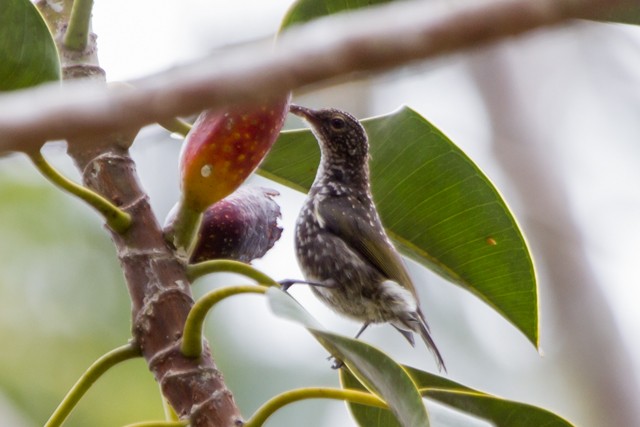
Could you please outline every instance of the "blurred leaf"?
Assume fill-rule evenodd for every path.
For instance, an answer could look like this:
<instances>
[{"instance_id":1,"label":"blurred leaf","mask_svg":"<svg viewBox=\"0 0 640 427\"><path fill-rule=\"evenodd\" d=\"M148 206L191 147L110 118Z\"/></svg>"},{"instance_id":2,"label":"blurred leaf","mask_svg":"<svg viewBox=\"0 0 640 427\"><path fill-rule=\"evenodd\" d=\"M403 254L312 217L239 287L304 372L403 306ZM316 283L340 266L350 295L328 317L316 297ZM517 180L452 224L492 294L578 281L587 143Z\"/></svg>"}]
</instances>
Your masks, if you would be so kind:
<instances>
[{"instance_id":1,"label":"blurred leaf","mask_svg":"<svg viewBox=\"0 0 640 427\"><path fill-rule=\"evenodd\" d=\"M636 5L629 5L614 11L605 16L601 21L606 21L618 23L640 25L640 6Z\"/></svg>"},{"instance_id":2,"label":"blurred leaf","mask_svg":"<svg viewBox=\"0 0 640 427\"><path fill-rule=\"evenodd\" d=\"M0 70L0 91L6 91L19 89L37 85L46 82L60 79L60 67L58 54L51 34L40 14L32 3L28 0L2 0L2 6L0 10Z\"/></svg>"},{"instance_id":3,"label":"blurred leaf","mask_svg":"<svg viewBox=\"0 0 640 427\"><path fill-rule=\"evenodd\" d=\"M341 12L379 4L388 3L393 0L327 0L323 1L311 0L297 0L290 8L282 22L281 30L293 25L307 22L320 17Z\"/></svg>"},{"instance_id":4,"label":"blurred leaf","mask_svg":"<svg viewBox=\"0 0 640 427\"><path fill-rule=\"evenodd\" d=\"M266 292L271 308L276 315L299 323L306 327L323 346L334 356L345 364L367 387L371 391L383 399L389 406L402 427L429 427L429 421L427 413L421 397L415 385L404 369L388 356L379 350L362 341L337 335L321 329L317 321L292 298L281 290L275 288L271 288ZM342 367L340 371L346 370Z\"/></svg>"},{"instance_id":5,"label":"blurred leaf","mask_svg":"<svg viewBox=\"0 0 640 427\"><path fill-rule=\"evenodd\" d=\"M532 261L524 238L514 218L497 190L489 180L467 156L434 126L414 111L406 107L389 115L363 121L370 138L372 191L384 224L401 251L451 281L460 285L478 296L521 330L534 345L538 345L537 285ZM306 192L313 181L319 160L319 148L310 130L283 132L261 167L261 174L290 187Z\"/></svg>"},{"instance_id":6,"label":"blurred leaf","mask_svg":"<svg viewBox=\"0 0 640 427\"><path fill-rule=\"evenodd\" d=\"M477 416L490 422L497 427L511 427L515 425L519 427L572 427L572 424L560 417L544 409L526 404L503 399L481 392L472 389L445 378L409 367L405 367L411 377L422 391L424 396L455 408L463 412ZM391 413L384 409L368 407L363 405L349 404L350 409L360 425L370 427L393 427L399 425ZM340 374L341 382L344 388L367 390L352 374L343 370Z\"/></svg>"}]
</instances>

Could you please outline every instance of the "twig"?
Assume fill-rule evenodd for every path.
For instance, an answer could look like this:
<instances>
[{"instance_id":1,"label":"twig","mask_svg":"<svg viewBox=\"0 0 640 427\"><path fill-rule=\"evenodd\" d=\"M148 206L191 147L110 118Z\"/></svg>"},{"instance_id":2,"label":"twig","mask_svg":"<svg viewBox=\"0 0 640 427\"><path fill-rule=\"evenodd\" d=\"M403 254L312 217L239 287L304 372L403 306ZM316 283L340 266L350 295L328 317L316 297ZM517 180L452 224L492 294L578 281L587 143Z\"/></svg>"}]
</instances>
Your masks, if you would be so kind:
<instances>
[{"instance_id":1,"label":"twig","mask_svg":"<svg viewBox=\"0 0 640 427\"><path fill-rule=\"evenodd\" d=\"M205 317L214 305L227 297L244 293L251 293L264 294L269 287L258 285L246 285L242 286L231 286L211 291L196 302L191 309L185 323L181 351L184 356L192 358L199 357L202 353L203 349L202 344L202 337Z\"/></svg>"},{"instance_id":2,"label":"twig","mask_svg":"<svg viewBox=\"0 0 640 427\"><path fill-rule=\"evenodd\" d=\"M0 101L0 151L33 149L40 141L92 135L148 124L194 113L206 108L214 108L302 88L354 72L379 72L419 60L474 47L541 27L554 25L573 18L595 18L609 14L619 8L635 4L634 0L492 0L452 8L436 15L429 1L399 2L350 14L337 16L288 31L280 39L276 49L253 45L242 47L187 66L164 72L137 82L135 91L109 91L102 85L77 82L63 87L49 86L3 97Z\"/></svg>"},{"instance_id":3,"label":"twig","mask_svg":"<svg viewBox=\"0 0 640 427\"><path fill-rule=\"evenodd\" d=\"M239 261L231 260L217 259L189 265L187 267L187 276L191 282L193 282L204 275L219 272L238 273L256 281L259 284L266 286L279 286L279 283L267 275L256 269L250 265Z\"/></svg>"},{"instance_id":4,"label":"twig","mask_svg":"<svg viewBox=\"0 0 640 427\"><path fill-rule=\"evenodd\" d=\"M128 343L109 352L102 356L92 364L74 385L56 409L44 427L56 427L60 426L72 411L78 402L84 395L95 381L97 381L104 373L117 364L130 359L141 356L140 349L134 343Z\"/></svg>"},{"instance_id":5,"label":"twig","mask_svg":"<svg viewBox=\"0 0 640 427\"><path fill-rule=\"evenodd\" d=\"M87 47L90 27L93 0L74 0L68 27L64 39L64 45L67 49L75 51L82 51Z\"/></svg>"},{"instance_id":6,"label":"twig","mask_svg":"<svg viewBox=\"0 0 640 427\"><path fill-rule=\"evenodd\" d=\"M120 209L104 197L92 190L70 180L64 176L48 163L39 150L38 152L30 153L30 157L34 164L43 175L56 186L72 194L85 202L100 212L109 226L116 232L121 233L125 232L131 224L132 219L130 215Z\"/></svg>"},{"instance_id":7,"label":"twig","mask_svg":"<svg viewBox=\"0 0 640 427\"><path fill-rule=\"evenodd\" d=\"M370 393L358 390L346 389L320 388L312 388L311 387L287 391L273 398L267 402L255 412L253 416L243 425L246 427L261 427L269 417L278 410L287 405L305 399L318 398L342 400L363 405L387 409L389 407L380 398Z\"/></svg>"}]
</instances>

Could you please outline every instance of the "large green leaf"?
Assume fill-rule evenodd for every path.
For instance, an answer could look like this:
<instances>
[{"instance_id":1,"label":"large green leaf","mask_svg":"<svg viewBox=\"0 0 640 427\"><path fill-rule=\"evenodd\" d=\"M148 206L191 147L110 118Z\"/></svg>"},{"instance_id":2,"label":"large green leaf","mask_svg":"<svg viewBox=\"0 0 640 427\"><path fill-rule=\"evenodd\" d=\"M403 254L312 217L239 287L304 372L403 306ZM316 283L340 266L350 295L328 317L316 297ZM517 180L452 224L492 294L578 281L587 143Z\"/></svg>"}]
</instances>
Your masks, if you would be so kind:
<instances>
[{"instance_id":1,"label":"large green leaf","mask_svg":"<svg viewBox=\"0 0 640 427\"><path fill-rule=\"evenodd\" d=\"M384 224L401 251L444 277L474 293L516 326L537 347L538 341L537 285L532 262L526 243L514 218L499 193L488 179L468 157L434 126L410 108L404 108L392 114L363 121L370 138L372 191ZM283 133L260 168L264 176L305 192L312 183L319 160L319 149L311 131L302 130Z\"/></svg>"},{"instance_id":2,"label":"large green leaf","mask_svg":"<svg viewBox=\"0 0 640 427\"><path fill-rule=\"evenodd\" d=\"M357 9L378 4L388 3L393 0L328 0L324 1L312 0L298 0L290 8L282 22L281 30L293 25L304 23L316 18L344 11Z\"/></svg>"},{"instance_id":3,"label":"large green leaf","mask_svg":"<svg viewBox=\"0 0 640 427\"><path fill-rule=\"evenodd\" d=\"M463 412L483 418L498 427L511 427L515 425L522 427L572 427L571 423L560 417L544 409L527 404L499 398L467 387L445 378L409 367L404 367L421 390L424 396L455 408ZM361 426L374 427L395 427L399 424L388 410L355 404L349 404L350 409L355 418ZM352 374L347 371L341 370L340 375L341 382L344 388L367 390Z\"/></svg>"},{"instance_id":4,"label":"large green leaf","mask_svg":"<svg viewBox=\"0 0 640 427\"><path fill-rule=\"evenodd\" d=\"M343 362L357 377L361 383L366 384L366 389L373 392L388 404L390 411L386 411L400 427L429 427L429 421L425 406L415 384L404 369L388 356L379 350L362 341L337 335L324 330L296 301L287 294L276 288L270 288L266 293L272 310L276 315L301 324L306 327L323 346L334 356Z\"/></svg>"},{"instance_id":5,"label":"large green leaf","mask_svg":"<svg viewBox=\"0 0 640 427\"><path fill-rule=\"evenodd\" d=\"M60 79L60 67L58 54L52 37L43 19L33 4L28 0L3 0L0 10L0 91L6 91L24 88Z\"/></svg>"}]
</instances>

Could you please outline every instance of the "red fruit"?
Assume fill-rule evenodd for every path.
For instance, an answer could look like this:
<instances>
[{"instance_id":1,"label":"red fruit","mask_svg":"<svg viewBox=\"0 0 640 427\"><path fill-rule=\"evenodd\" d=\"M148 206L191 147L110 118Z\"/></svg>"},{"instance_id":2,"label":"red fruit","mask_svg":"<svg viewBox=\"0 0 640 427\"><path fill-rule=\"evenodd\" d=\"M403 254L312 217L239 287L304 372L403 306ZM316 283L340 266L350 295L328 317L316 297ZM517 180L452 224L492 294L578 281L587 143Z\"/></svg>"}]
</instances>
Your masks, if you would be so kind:
<instances>
[{"instance_id":1,"label":"red fruit","mask_svg":"<svg viewBox=\"0 0 640 427\"><path fill-rule=\"evenodd\" d=\"M183 201L187 207L197 212L202 212L209 206L234 192L258 166L279 135L289 108L289 95L276 100L272 100L255 105L238 107L225 111L209 110L202 113L195 122L185 141L180 161Z\"/></svg>"},{"instance_id":2,"label":"red fruit","mask_svg":"<svg viewBox=\"0 0 640 427\"><path fill-rule=\"evenodd\" d=\"M252 188L242 187L231 195L211 206L205 211L198 234L197 243L190 258L190 263L196 263L213 259L232 259L248 263L255 259L260 258L270 249L281 236L282 228L278 226L278 220L281 216L280 206L272 199L280 193L274 190L263 188Z\"/></svg>"}]
</instances>

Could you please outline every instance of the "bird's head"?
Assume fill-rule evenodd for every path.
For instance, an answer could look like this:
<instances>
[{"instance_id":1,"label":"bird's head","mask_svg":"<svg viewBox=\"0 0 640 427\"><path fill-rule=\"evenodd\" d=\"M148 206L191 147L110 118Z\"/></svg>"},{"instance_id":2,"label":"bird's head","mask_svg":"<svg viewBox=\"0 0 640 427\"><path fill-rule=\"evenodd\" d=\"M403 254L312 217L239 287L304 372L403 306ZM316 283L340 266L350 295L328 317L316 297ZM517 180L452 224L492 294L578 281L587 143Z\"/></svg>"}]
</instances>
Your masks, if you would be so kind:
<instances>
[{"instance_id":1,"label":"bird's head","mask_svg":"<svg viewBox=\"0 0 640 427\"><path fill-rule=\"evenodd\" d=\"M290 109L291 113L301 117L308 122L314 134L319 142L324 160L329 162L333 165L343 165L348 168L356 168L366 165L368 158L368 139L364 128L356 118L346 112L331 108L315 110L291 104Z\"/></svg>"}]
</instances>

